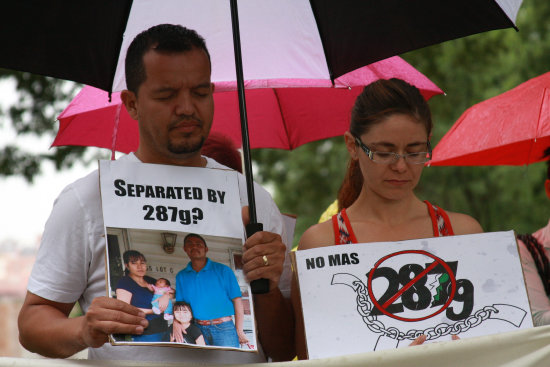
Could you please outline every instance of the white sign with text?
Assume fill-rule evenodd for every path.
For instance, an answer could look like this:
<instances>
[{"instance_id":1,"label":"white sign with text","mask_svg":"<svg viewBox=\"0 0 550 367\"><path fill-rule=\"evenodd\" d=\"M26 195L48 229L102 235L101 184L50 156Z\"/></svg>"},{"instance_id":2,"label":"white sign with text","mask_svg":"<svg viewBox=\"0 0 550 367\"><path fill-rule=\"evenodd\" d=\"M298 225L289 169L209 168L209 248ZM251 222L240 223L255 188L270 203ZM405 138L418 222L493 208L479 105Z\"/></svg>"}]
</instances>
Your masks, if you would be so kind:
<instances>
[{"instance_id":1,"label":"white sign with text","mask_svg":"<svg viewBox=\"0 0 550 367\"><path fill-rule=\"evenodd\" d=\"M240 199L237 172L228 170L149 164L120 161L100 161L100 180L104 220L110 227L168 230L188 232L190 227L197 233L214 234L218 236L243 238L243 227L240 212Z\"/></svg>"},{"instance_id":2,"label":"white sign with text","mask_svg":"<svg viewBox=\"0 0 550 367\"><path fill-rule=\"evenodd\" d=\"M112 345L158 345L180 347L225 349L253 352L259 352L253 304L249 285L244 277L242 259L242 247L244 240L239 183L237 172L229 170L149 164L120 161L100 161L100 185L106 240L107 296L119 299L143 310L148 325L141 335L110 335Z\"/></svg>"},{"instance_id":3,"label":"white sign with text","mask_svg":"<svg viewBox=\"0 0 550 367\"><path fill-rule=\"evenodd\" d=\"M408 346L414 339L423 334L427 336L427 342L451 340L452 334L464 338L533 327L514 231L509 231L391 242L331 246L295 252L295 258L305 326L309 358L320 358Z\"/></svg>"}]
</instances>

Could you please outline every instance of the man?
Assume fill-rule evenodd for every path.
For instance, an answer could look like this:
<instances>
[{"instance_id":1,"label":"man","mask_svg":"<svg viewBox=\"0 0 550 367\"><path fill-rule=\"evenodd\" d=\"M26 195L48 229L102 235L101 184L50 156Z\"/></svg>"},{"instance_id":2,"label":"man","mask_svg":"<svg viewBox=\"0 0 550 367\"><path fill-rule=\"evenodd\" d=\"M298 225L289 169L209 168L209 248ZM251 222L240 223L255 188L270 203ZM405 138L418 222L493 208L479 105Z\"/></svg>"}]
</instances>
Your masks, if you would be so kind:
<instances>
[{"instance_id":1,"label":"man","mask_svg":"<svg viewBox=\"0 0 550 367\"><path fill-rule=\"evenodd\" d=\"M117 299L105 297L105 240L97 170L65 188L57 199L44 231L41 244L29 282L27 295L19 316L20 342L29 350L50 357L67 357L89 347L89 359L133 359L143 361L222 363L245 363L266 361L262 353L242 353L235 351L137 346L112 346L107 343L109 334L141 334L148 324L141 310ZM209 133L213 118L214 108L212 95L214 87L210 80L211 68L209 55L203 39L195 32L180 26L160 25L143 32L135 38L128 50L125 67L128 90L121 92L121 98L130 115L139 122L140 142L137 151L121 158L126 161L212 168L224 167L200 154L201 146ZM285 245L281 242L282 220L277 207L264 189L255 185L259 221L264 223L265 232L257 232L246 240L243 250L243 270L249 281L265 277L270 282L270 292L254 297L260 342L266 354L276 360L291 359L292 325L291 310L279 291L278 284L285 256ZM77 300L86 314L76 318L67 318ZM241 191L241 206L247 206L246 195ZM246 224L246 210L243 210L243 220ZM262 260L263 255L267 257L268 265ZM239 186L246 187L242 181Z\"/></svg>"},{"instance_id":2,"label":"man","mask_svg":"<svg viewBox=\"0 0 550 367\"><path fill-rule=\"evenodd\" d=\"M234 273L228 266L211 260L206 256L208 249L205 239L198 234L190 233L184 239L184 250L191 260L185 268L176 274L176 301L184 301L190 304L194 312L195 322L201 330L207 345L237 347L248 342L243 330L243 324L244 312L240 288ZM235 324L231 316L235 314Z\"/></svg>"}]
</instances>

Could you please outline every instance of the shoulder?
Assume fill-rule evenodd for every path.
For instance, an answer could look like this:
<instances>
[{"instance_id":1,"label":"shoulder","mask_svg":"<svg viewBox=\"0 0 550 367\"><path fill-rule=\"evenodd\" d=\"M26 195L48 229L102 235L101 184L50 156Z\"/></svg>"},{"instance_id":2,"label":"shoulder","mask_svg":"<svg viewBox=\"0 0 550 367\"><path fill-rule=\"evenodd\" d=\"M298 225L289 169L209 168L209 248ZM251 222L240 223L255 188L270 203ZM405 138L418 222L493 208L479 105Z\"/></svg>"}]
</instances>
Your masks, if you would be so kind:
<instances>
[{"instance_id":1,"label":"shoulder","mask_svg":"<svg viewBox=\"0 0 550 367\"><path fill-rule=\"evenodd\" d=\"M116 288L119 289L128 289L132 284L131 278L125 275L118 280Z\"/></svg>"},{"instance_id":2,"label":"shoulder","mask_svg":"<svg viewBox=\"0 0 550 367\"><path fill-rule=\"evenodd\" d=\"M64 211L69 211L81 208L89 208L89 206L100 208L100 201L99 178L98 169L75 181L64 188L54 202L54 208L57 206L62 206Z\"/></svg>"},{"instance_id":3,"label":"shoulder","mask_svg":"<svg viewBox=\"0 0 550 367\"><path fill-rule=\"evenodd\" d=\"M187 334L191 335L194 339L197 339L202 333L198 326L196 326L193 322L186 330Z\"/></svg>"},{"instance_id":4,"label":"shoulder","mask_svg":"<svg viewBox=\"0 0 550 367\"><path fill-rule=\"evenodd\" d=\"M229 272L233 273L233 270L228 266L222 263L210 260L210 266L214 269L218 271L225 272Z\"/></svg>"},{"instance_id":5,"label":"shoulder","mask_svg":"<svg viewBox=\"0 0 550 367\"><path fill-rule=\"evenodd\" d=\"M259 222L264 224L264 230L276 233L283 236L284 232L284 226L282 216L277 206L273 200L270 193L262 186L256 182L254 182L254 191L258 218ZM206 168L224 169L232 171L237 175L239 188L239 193L241 201L241 206L248 206L248 199L246 177L237 171L223 165L211 158L203 156L207 161Z\"/></svg>"},{"instance_id":6,"label":"shoulder","mask_svg":"<svg viewBox=\"0 0 550 367\"><path fill-rule=\"evenodd\" d=\"M246 184L246 178L243 174L228 167L220 163L209 157L203 156L207 161L206 168L223 169L228 170L233 172L237 175L239 182L239 188L241 192L241 198L245 201L244 205L247 205ZM273 201L269 192L258 183L254 182L255 194L259 195L258 200ZM243 191L246 195L242 196Z\"/></svg>"},{"instance_id":7,"label":"shoulder","mask_svg":"<svg viewBox=\"0 0 550 367\"><path fill-rule=\"evenodd\" d=\"M452 226L454 234L457 235L469 234L482 233L483 230L480 224L477 220L470 216L465 214L446 211Z\"/></svg>"},{"instance_id":8,"label":"shoulder","mask_svg":"<svg viewBox=\"0 0 550 367\"><path fill-rule=\"evenodd\" d=\"M145 275L144 278L144 280L148 283L153 285L153 287L156 282L156 279L152 277Z\"/></svg>"},{"instance_id":9,"label":"shoulder","mask_svg":"<svg viewBox=\"0 0 550 367\"><path fill-rule=\"evenodd\" d=\"M185 267L178 272L177 271L176 278L180 278L183 277L186 272L187 268L188 270L189 265L188 263Z\"/></svg>"},{"instance_id":10,"label":"shoulder","mask_svg":"<svg viewBox=\"0 0 550 367\"><path fill-rule=\"evenodd\" d=\"M312 248L334 245L334 233L331 219L324 222L316 224L307 229L303 234L299 241L298 250L302 250Z\"/></svg>"}]
</instances>

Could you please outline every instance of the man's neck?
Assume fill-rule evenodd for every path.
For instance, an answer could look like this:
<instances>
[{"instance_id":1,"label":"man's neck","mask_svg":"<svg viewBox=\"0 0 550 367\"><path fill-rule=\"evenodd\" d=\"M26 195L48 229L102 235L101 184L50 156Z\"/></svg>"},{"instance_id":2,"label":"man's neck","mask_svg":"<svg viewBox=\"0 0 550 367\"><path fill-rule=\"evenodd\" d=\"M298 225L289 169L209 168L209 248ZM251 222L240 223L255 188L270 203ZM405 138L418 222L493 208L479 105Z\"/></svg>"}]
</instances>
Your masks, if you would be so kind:
<instances>
[{"instance_id":1,"label":"man's neck","mask_svg":"<svg viewBox=\"0 0 550 367\"><path fill-rule=\"evenodd\" d=\"M198 272L202 270L205 266L207 262L207 258L203 258L205 259L197 259L191 260L191 265L194 271Z\"/></svg>"},{"instance_id":2,"label":"man's neck","mask_svg":"<svg viewBox=\"0 0 550 367\"><path fill-rule=\"evenodd\" d=\"M174 154L169 156L165 155L147 153L144 149L140 149L138 148L134 154L141 162L146 163L159 164L172 165L194 167L205 167L207 164L207 160L201 155L200 151L188 154L184 154L178 155Z\"/></svg>"}]
</instances>

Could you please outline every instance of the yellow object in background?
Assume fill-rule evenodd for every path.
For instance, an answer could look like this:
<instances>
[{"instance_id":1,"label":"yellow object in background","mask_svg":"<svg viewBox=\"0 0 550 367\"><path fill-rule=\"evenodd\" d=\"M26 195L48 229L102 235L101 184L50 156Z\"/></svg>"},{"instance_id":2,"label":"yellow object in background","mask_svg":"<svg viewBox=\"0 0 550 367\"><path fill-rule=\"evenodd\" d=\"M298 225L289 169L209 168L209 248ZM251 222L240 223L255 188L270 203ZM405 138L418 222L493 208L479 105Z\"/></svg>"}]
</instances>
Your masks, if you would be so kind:
<instances>
[{"instance_id":1,"label":"yellow object in background","mask_svg":"<svg viewBox=\"0 0 550 367\"><path fill-rule=\"evenodd\" d=\"M324 222L331 219L332 216L338 213L338 200L335 200L334 202L330 204L327 208L322 214L319 220L319 223Z\"/></svg>"}]
</instances>

